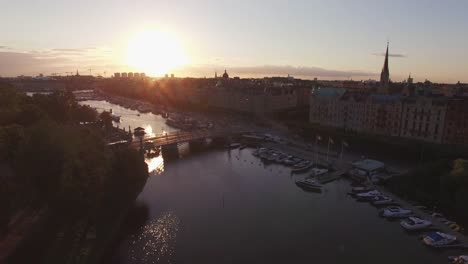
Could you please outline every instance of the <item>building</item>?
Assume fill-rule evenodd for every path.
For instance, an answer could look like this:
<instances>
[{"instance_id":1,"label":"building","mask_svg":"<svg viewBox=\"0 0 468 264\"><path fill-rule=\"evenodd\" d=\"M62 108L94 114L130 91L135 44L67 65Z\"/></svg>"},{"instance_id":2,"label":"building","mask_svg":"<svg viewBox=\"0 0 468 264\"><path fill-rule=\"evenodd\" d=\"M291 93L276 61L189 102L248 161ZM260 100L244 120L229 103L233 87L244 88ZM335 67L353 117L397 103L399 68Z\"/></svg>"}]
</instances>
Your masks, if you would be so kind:
<instances>
[{"instance_id":1,"label":"building","mask_svg":"<svg viewBox=\"0 0 468 264\"><path fill-rule=\"evenodd\" d=\"M341 97L346 93L346 89L340 88L318 88L312 93L310 97L309 120L312 123L324 126L339 128L344 128L343 121L345 115L342 110Z\"/></svg>"},{"instance_id":2,"label":"building","mask_svg":"<svg viewBox=\"0 0 468 264\"><path fill-rule=\"evenodd\" d=\"M437 143L443 143L443 131L448 101L447 98L441 97L419 96L415 96L413 97L408 97L403 99L403 105L401 114L402 116L402 126L400 134L401 137L408 138Z\"/></svg>"},{"instance_id":3,"label":"building","mask_svg":"<svg viewBox=\"0 0 468 264\"><path fill-rule=\"evenodd\" d=\"M461 144L468 145L468 111L467 107L468 103L468 98L452 98L447 105L444 123L443 131L442 142L448 144Z\"/></svg>"},{"instance_id":4,"label":"building","mask_svg":"<svg viewBox=\"0 0 468 264\"><path fill-rule=\"evenodd\" d=\"M121 74L117 72L118 73L114 73L114 78L120 78L121 76Z\"/></svg>"}]
</instances>

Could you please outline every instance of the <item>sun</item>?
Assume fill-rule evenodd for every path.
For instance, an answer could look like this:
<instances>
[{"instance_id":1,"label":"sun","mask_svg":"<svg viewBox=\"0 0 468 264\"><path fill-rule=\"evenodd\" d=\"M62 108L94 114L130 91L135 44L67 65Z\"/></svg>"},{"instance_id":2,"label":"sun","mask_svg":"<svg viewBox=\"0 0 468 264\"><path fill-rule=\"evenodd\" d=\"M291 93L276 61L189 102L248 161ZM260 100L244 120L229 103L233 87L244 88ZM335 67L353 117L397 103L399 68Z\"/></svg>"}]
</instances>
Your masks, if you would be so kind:
<instances>
[{"instance_id":1,"label":"sun","mask_svg":"<svg viewBox=\"0 0 468 264\"><path fill-rule=\"evenodd\" d=\"M182 46L176 37L166 32L158 31L145 31L137 34L129 41L127 55L127 61L128 65L137 71L144 72L152 76L162 76L177 67L182 66L187 63L187 59L184 50Z\"/></svg>"}]
</instances>

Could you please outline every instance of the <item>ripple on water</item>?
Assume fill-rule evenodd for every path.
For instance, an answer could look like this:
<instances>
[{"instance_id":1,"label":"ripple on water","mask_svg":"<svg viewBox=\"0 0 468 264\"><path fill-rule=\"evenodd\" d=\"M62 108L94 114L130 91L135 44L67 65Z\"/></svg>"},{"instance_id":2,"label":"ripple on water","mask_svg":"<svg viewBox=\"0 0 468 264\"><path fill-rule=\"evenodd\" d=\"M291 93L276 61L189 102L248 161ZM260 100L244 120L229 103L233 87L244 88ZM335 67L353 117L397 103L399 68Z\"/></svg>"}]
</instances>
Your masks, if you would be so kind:
<instances>
[{"instance_id":1,"label":"ripple on water","mask_svg":"<svg viewBox=\"0 0 468 264\"><path fill-rule=\"evenodd\" d=\"M156 219L152 220L144 226L140 232L130 238L131 244L129 252L129 263L172 263L176 241L176 237L179 229L180 219L172 212L166 212Z\"/></svg>"}]
</instances>

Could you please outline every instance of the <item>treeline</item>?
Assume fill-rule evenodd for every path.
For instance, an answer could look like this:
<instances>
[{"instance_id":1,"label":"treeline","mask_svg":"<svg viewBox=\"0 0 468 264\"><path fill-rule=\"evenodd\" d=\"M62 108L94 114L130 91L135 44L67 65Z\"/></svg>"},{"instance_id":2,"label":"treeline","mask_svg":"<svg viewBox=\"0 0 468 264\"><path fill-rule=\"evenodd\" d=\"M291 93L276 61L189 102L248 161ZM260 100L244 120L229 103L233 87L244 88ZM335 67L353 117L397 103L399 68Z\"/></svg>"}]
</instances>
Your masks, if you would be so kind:
<instances>
[{"instance_id":1,"label":"treeline","mask_svg":"<svg viewBox=\"0 0 468 264\"><path fill-rule=\"evenodd\" d=\"M133 196L142 189L147 177L147 166L137 151L127 148L112 151L106 147L104 137L111 121L106 113L100 118L95 110L89 107L78 105L71 92L59 92L49 95L35 95L30 97L18 92L8 84L0 82L0 229L0 237L8 232L8 224L12 215L24 208L42 208L46 207L56 215L79 215L92 221L99 222L105 207L120 209L114 203Z\"/></svg>"},{"instance_id":2,"label":"treeline","mask_svg":"<svg viewBox=\"0 0 468 264\"><path fill-rule=\"evenodd\" d=\"M403 175L391 178L386 184L389 189L403 197L418 201L429 207L450 215L462 220L464 224L468 224L468 161L463 159L458 159L454 160L441 160L423 165Z\"/></svg>"}]
</instances>

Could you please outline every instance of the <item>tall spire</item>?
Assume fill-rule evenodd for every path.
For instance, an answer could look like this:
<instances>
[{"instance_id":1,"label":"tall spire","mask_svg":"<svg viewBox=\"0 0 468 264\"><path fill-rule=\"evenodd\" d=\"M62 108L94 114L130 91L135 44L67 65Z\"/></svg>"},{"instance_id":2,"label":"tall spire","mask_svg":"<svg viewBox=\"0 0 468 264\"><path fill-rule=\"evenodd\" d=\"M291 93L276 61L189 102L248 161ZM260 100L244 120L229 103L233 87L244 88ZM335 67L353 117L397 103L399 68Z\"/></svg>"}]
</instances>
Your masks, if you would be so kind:
<instances>
[{"instance_id":1,"label":"tall spire","mask_svg":"<svg viewBox=\"0 0 468 264\"><path fill-rule=\"evenodd\" d=\"M381 88L382 88L385 90L387 90L389 82L389 68L388 64L389 48L389 42L387 42L387 47L386 51L384 64L382 69L380 81Z\"/></svg>"},{"instance_id":2,"label":"tall spire","mask_svg":"<svg viewBox=\"0 0 468 264\"><path fill-rule=\"evenodd\" d=\"M386 52L384 65L383 70L388 73L389 72L388 63L389 47L389 42L387 42L387 47Z\"/></svg>"}]
</instances>

